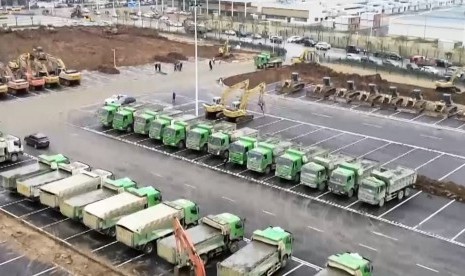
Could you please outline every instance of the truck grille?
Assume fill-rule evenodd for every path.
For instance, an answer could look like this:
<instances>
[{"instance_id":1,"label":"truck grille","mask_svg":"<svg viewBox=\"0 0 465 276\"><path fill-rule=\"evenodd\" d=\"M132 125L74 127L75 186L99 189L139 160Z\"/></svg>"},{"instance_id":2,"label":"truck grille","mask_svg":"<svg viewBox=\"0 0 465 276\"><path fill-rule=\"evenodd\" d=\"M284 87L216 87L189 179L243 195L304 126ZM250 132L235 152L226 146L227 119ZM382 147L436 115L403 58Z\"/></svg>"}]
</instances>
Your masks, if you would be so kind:
<instances>
[{"instance_id":1,"label":"truck grille","mask_svg":"<svg viewBox=\"0 0 465 276\"><path fill-rule=\"evenodd\" d=\"M133 232L129 231L129 230L119 226L116 226L116 230L117 240L122 243L123 243L131 247L134 247L133 238Z\"/></svg>"},{"instance_id":2,"label":"truck grille","mask_svg":"<svg viewBox=\"0 0 465 276\"><path fill-rule=\"evenodd\" d=\"M305 185L312 187L316 187L316 181L315 177L309 174L305 173L304 172L301 176L301 182Z\"/></svg>"},{"instance_id":3,"label":"truck grille","mask_svg":"<svg viewBox=\"0 0 465 276\"><path fill-rule=\"evenodd\" d=\"M83 223L88 227L96 230L100 229L100 219L97 217L91 214L84 212L83 215Z\"/></svg>"},{"instance_id":4,"label":"truck grille","mask_svg":"<svg viewBox=\"0 0 465 276\"><path fill-rule=\"evenodd\" d=\"M58 207L59 204L57 196L44 191L41 191L40 194L40 202L45 205L53 208Z\"/></svg>"},{"instance_id":5,"label":"truck grille","mask_svg":"<svg viewBox=\"0 0 465 276\"><path fill-rule=\"evenodd\" d=\"M277 175L282 178L289 179L291 178L290 171L290 169L288 167L284 166L279 166L276 171Z\"/></svg>"},{"instance_id":6,"label":"truck grille","mask_svg":"<svg viewBox=\"0 0 465 276\"><path fill-rule=\"evenodd\" d=\"M188 139L187 144L187 148L191 149L198 150L200 149L199 144L194 141L189 141Z\"/></svg>"},{"instance_id":7,"label":"truck grille","mask_svg":"<svg viewBox=\"0 0 465 276\"><path fill-rule=\"evenodd\" d=\"M249 160L247 164L248 169L256 171L261 171L260 167L260 163L255 161Z\"/></svg>"},{"instance_id":8,"label":"truck grille","mask_svg":"<svg viewBox=\"0 0 465 276\"><path fill-rule=\"evenodd\" d=\"M242 166L243 162L243 157L242 159L240 154L230 154L230 158L231 162L239 164L241 164Z\"/></svg>"},{"instance_id":9,"label":"truck grille","mask_svg":"<svg viewBox=\"0 0 465 276\"><path fill-rule=\"evenodd\" d=\"M17 188L18 193L19 193L25 196L26 197L31 197L32 194L31 191L30 187L23 184L19 184L18 183Z\"/></svg>"}]
</instances>

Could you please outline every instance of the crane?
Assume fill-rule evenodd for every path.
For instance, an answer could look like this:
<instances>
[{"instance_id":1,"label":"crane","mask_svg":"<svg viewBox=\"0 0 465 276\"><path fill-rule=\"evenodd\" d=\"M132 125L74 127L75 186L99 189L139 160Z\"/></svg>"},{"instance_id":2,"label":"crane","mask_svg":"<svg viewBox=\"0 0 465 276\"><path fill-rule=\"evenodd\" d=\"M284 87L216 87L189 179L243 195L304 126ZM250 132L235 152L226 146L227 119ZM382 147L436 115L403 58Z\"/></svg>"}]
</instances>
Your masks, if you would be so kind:
<instances>
[{"instance_id":1,"label":"crane","mask_svg":"<svg viewBox=\"0 0 465 276\"><path fill-rule=\"evenodd\" d=\"M229 95L234 91L238 89L243 89L245 92L248 88L249 84L249 80L248 79L231 86L224 90L221 97L213 97L212 102L211 104L203 104L203 105L205 109L205 117L208 119L215 119L219 117L219 115L223 115L222 111L224 110L226 104L226 100Z\"/></svg>"},{"instance_id":2,"label":"crane","mask_svg":"<svg viewBox=\"0 0 465 276\"><path fill-rule=\"evenodd\" d=\"M181 254L181 252L185 251L189 257L192 266L196 276L206 276L206 270L205 272L204 262L196 251L192 241L186 232L183 228L178 218L176 216L173 220L173 224L174 234L176 240L177 254Z\"/></svg>"},{"instance_id":3,"label":"crane","mask_svg":"<svg viewBox=\"0 0 465 276\"><path fill-rule=\"evenodd\" d=\"M247 109L249 101L251 96L258 93L259 95L258 103L263 111L264 103L263 96L266 88L266 83L262 82L255 87L246 91L243 95L240 101L233 101L230 108L225 108L223 111L224 116L226 117L228 121L238 123L236 124L248 122L253 119L253 115L247 113Z\"/></svg>"},{"instance_id":4,"label":"crane","mask_svg":"<svg viewBox=\"0 0 465 276\"><path fill-rule=\"evenodd\" d=\"M439 92L454 93L460 94L465 92L465 88L464 90L463 87L459 87L457 83L458 79L461 77L464 72L464 68L458 68L455 72L449 79L439 80L435 82L436 90L437 91Z\"/></svg>"}]
</instances>

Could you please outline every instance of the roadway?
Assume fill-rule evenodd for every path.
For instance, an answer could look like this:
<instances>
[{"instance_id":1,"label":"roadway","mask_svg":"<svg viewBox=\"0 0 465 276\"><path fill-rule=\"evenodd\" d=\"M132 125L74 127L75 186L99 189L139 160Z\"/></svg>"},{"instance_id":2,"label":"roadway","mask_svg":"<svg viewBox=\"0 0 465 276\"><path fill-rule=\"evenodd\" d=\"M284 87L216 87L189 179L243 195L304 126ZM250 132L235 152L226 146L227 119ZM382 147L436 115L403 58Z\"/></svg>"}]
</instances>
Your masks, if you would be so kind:
<instances>
[{"instance_id":1,"label":"roadway","mask_svg":"<svg viewBox=\"0 0 465 276\"><path fill-rule=\"evenodd\" d=\"M122 68L122 76L104 76L109 79L101 83L93 83L91 79L98 79L99 74L92 75L82 89L40 97L32 97L25 100L2 103L1 115L6 116L22 107L22 119L11 119L2 123L5 131L20 135L37 130L46 132L52 139L52 152L60 152L93 165L114 171L118 176L127 175L146 185L153 185L161 189L167 199L182 197L191 198L199 203L204 214L227 210L247 217L248 236L254 229L276 224L288 228L297 236L296 256L317 266L322 266L326 257L336 252L347 250L357 251L372 258L380 275L461 275L463 268L457 258L463 254L463 205L457 202L417 192L406 201L389 203L381 210L363 205L358 202L334 197L287 183L278 182L271 176L253 176L265 182L258 183L242 180L251 174L232 168L227 169L241 174L240 178L210 171L222 163L207 156L199 156L186 152L177 153L187 160L179 162L174 155L169 158L162 154L154 152L159 145L151 145L141 137L102 131L97 126L94 115L99 102L107 96L120 91L131 91L135 95L144 95L141 99L169 103L172 89L168 79L185 79L176 89L179 107L189 112L193 111L193 89L190 81L192 68L187 62L186 71L165 76L154 75L149 66ZM384 138L376 131L365 128L349 133L350 129L366 120L370 123L379 123L379 118L346 112L352 119L335 127L331 125L335 120L318 121L320 117L310 115L316 105L327 112L342 113L338 110L303 102L289 104L276 96L266 96L267 113L250 124L264 132L274 133L309 144L317 143L335 150L345 146L344 151L356 155L362 155L388 164L424 164L425 172L434 171L438 175L449 173L460 165L452 162L443 144L436 147L445 154L438 158L422 148L420 139L412 139L415 143L401 144L397 137ZM222 64L209 73L206 63L200 62L201 99L208 100L221 89L212 82L219 77L250 68L250 64ZM110 241L105 244L92 244L93 250L115 255L109 257L118 266L127 261L141 263L141 267L154 267L144 262L148 257L132 252L119 254L115 248L121 246ZM399 126L409 128L403 136L414 135L411 124L387 119L387 123L397 127L391 130L400 133ZM63 234L65 239L82 232L77 226L60 226L64 221L55 225L53 229L62 227L75 232ZM186 164L188 160L208 165L210 169ZM296 262L296 266L303 264L295 273L304 268L316 271L304 262ZM101 237L90 238L84 233L81 239L87 241L93 240L102 241ZM417 129L430 133L430 126L416 125ZM444 137L452 137L458 133L444 129ZM300 112L308 115L303 118L298 118ZM312 275L304 271L302 275ZM42 217L54 217L49 214ZM277 107L290 106L285 109Z\"/></svg>"}]
</instances>

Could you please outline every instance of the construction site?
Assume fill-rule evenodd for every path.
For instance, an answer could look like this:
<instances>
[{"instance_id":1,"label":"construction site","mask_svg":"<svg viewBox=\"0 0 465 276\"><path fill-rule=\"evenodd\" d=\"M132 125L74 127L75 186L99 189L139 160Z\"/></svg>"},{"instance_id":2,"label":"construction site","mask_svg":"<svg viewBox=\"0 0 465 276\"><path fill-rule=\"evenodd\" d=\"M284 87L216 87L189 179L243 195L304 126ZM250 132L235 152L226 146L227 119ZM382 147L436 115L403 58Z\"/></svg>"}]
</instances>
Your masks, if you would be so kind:
<instances>
[{"instance_id":1,"label":"construction site","mask_svg":"<svg viewBox=\"0 0 465 276\"><path fill-rule=\"evenodd\" d=\"M198 46L198 64L193 57L196 53L192 37L161 34L152 29L125 26L109 27L49 27L0 32L0 52L1 99L0 118L0 275L193 275L197 276L264 275L288 276L329 275L388 275L393 276L462 275L465 267L461 259L465 252L465 149L460 145L465 131L465 100L455 75L425 87L387 81L382 74L359 75L337 72L320 63L317 51L305 49L300 57L286 58L273 52L238 49L228 42L201 40Z\"/></svg>"}]
</instances>

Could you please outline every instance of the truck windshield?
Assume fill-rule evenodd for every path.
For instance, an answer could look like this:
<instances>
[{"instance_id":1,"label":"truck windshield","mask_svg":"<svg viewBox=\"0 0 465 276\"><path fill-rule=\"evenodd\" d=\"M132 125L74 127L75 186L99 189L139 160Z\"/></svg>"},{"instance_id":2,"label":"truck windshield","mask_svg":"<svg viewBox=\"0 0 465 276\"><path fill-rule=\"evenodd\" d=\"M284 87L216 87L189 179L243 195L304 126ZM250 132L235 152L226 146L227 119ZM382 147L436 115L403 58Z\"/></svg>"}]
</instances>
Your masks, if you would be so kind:
<instances>
[{"instance_id":1,"label":"truck windshield","mask_svg":"<svg viewBox=\"0 0 465 276\"><path fill-rule=\"evenodd\" d=\"M361 185L361 186L363 190L372 194L377 192L378 191L378 187L374 187L370 185L364 184Z\"/></svg>"},{"instance_id":2,"label":"truck windshield","mask_svg":"<svg viewBox=\"0 0 465 276\"><path fill-rule=\"evenodd\" d=\"M282 157L278 157L276 160L276 164L281 166L285 166L292 167L293 165L293 164L292 160L291 160L287 158Z\"/></svg>"},{"instance_id":3,"label":"truck windshield","mask_svg":"<svg viewBox=\"0 0 465 276\"><path fill-rule=\"evenodd\" d=\"M216 146L220 146L222 141L222 139L218 137L210 137L209 143Z\"/></svg>"},{"instance_id":4,"label":"truck windshield","mask_svg":"<svg viewBox=\"0 0 465 276\"><path fill-rule=\"evenodd\" d=\"M108 114L108 110L102 108L102 109L99 110L98 114L100 118L106 118Z\"/></svg>"},{"instance_id":5,"label":"truck windshield","mask_svg":"<svg viewBox=\"0 0 465 276\"><path fill-rule=\"evenodd\" d=\"M306 174L314 176L317 175L318 171L313 169L313 168L305 166L303 166L302 169L302 174Z\"/></svg>"},{"instance_id":6,"label":"truck windshield","mask_svg":"<svg viewBox=\"0 0 465 276\"><path fill-rule=\"evenodd\" d=\"M135 120L135 123L140 124L144 124L146 122L145 118L141 117L137 117Z\"/></svg>"},{"instance_id":7,"label":"truck windshield","mask_svg":"<svg viewBox=\"0 0 465 276\"><path fill-rule=\"evenodd\" d=\"M248 154L248 158L252 161L256 161L260 162L262 160L263 156L261 153L254 151L249 151Z\"/></svg>"},{"instance_id":8,"label":"truck windshield","mask_svg":"<svg viewBox=\"0 0 465 276\"><path fill-rule=\"evenodd\" d=\"M164 134L165 135L168 137L174 137L175 135L175 131L176 133L175 129L169 127L165 129Z\"/></svg>"},{"instance_id":9,"label":"truck windshield","mask_svg":"<svg viewBox=\"0 0 465 276\"><path fill-rule=\"evenodd\" d=\"M155 132L157 132L161 129L161 125L160 122L156 121L153 121L151 124L151 130Z\"/></svg>"},{"instance_id":10,"label":"truck windshield","mask_svg":"<svg viewBox=\"0 0 465 276\"><path fill-rule=\"evenodd\" d=\"M346 176L344 175L338 174L333 172L331 175L330 180L332 182L335 184L343 185L346 179Z\"/></svg>"},{"instance_id":11,"label":"truck windshield","mask_svg":"<svg viewBox=\"0 0 465 276\"><path fill-rule=\"evenodd\" d=\"M245 148L242 144L234 143L230 145L230 152L243 153L245 153Z\"/></svg>"},{"instance_id":12,"label":"truck windshield","mask_svg":"<svg viewBox=\"0 0 465 276\"><path fill-rule=\"evenodd\" d=\"M200 133L196 132L190 132L188 135L187 139L191 141L196 141L200 140Z\"/></svg>"},{"instance_id":13,"label":"truck windshield","mask_svg":"<svg viewBox=\"0 0 465 276\"><path fill-rule=\"evenodd\" d=\"M116 121L123 121L124 115L120 113L116 113L114 116L113 120Z\"/></svg>"}]
</instances>

